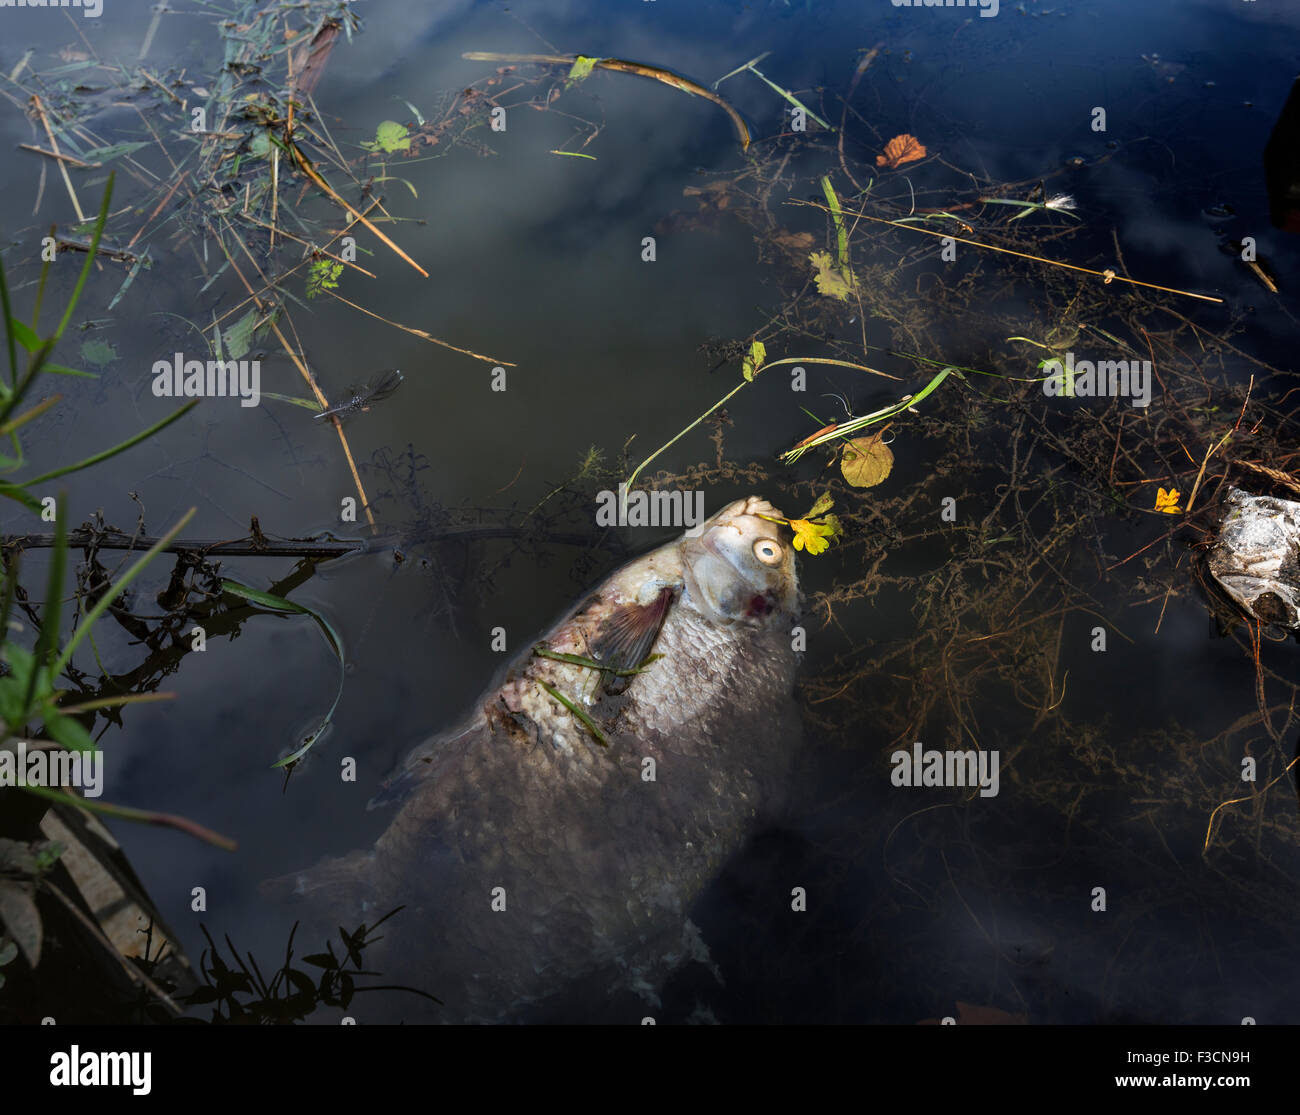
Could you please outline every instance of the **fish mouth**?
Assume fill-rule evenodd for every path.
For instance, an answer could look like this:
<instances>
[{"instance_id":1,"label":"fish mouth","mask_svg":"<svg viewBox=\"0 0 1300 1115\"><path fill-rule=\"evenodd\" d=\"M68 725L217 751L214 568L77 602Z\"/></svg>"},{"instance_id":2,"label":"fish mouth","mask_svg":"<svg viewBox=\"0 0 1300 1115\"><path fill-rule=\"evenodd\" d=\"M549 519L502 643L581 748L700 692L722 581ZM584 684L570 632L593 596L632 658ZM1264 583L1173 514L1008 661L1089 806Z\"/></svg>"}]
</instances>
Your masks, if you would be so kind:
<instances>
[{"instance_id":1,"label":"fish mouth","mask_svg":"<svg viewBox=\"0 0 1300 1115\"><path fill-rule=\"evenodd\" d=\"M712 531L701 540L702 547L716 558L724 562L747 584L752 584L746 572L738 566L732 555L719 549L714 540ZM743 534L738 527L729 522L716 524L718 528L725 527L736 530L738 534Z\"/></svg>"}]
</instances>

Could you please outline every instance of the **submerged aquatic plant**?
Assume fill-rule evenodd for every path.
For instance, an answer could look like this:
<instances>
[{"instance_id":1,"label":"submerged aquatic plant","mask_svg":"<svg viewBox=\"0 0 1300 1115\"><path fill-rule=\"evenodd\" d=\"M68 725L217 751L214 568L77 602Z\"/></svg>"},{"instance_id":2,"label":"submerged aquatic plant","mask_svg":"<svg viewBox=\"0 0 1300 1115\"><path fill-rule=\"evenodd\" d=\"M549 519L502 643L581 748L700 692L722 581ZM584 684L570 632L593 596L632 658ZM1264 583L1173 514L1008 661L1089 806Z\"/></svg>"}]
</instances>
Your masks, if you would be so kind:
<instances>
[{"instance_id":1,"label":"submerged aquatic plant","mask_svg":"<svg viewBox=\"0 0 1300 1115\"><path fill-rule=\"evenodd\" d=\"M322 1006L348 1010L358 992L395 990L410 993L441 1005L441 1000L427 992L406 986L362 983L358 980L379 975L363 967L363 953L381 939L375 931L404 908L399 905L372 923L362 924L351 932L339 927L340 955L336 956L332 942L326 942L324 951L303 956L300 963L320 970L315 978L295 963L294 943L298 928L297 922L289 932L282 965L267 978L251 953L243 957L229 936L224 937L230 960L226 960L205 925L201 929L208 943L199 960L200 984L180 999L188 1007L211 1006L210 1024L291 1024L302 1022Z\"/></svg>"}]
</instances>

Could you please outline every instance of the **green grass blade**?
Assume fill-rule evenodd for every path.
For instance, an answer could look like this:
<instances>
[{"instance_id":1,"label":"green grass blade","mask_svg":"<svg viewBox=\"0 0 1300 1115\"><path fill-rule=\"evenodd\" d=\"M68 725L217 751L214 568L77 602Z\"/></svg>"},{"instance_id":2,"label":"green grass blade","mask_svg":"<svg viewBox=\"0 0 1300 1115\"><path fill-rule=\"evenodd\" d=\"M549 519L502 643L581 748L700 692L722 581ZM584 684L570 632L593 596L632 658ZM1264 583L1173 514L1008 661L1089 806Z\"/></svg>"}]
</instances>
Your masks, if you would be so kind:
<instances>
[{"instance_id":1,"label":"green grass blade","mask_svg":"<svg viewBox=\"0 0 1300 1115\"><path fill-rule=\"evenodd\" d=\"M333 626L323 615L308 607L289 600L224 578L221 585L223 590L265 608L309 616L318 624L339 660L340 676L334 700L321 721L292 753L272 764L273 768L292 767L307 753L331 722L343 693L346 676L346 661L343 640Z\"/></svg>"},{"instance_id":2,"label":"green grass blade","mask_svg":"<svg viewBox=\"0 0 1300 1115\"><path fill-rule=\"evenodd\" d=\"M835 226L837 235L836 264L850 286L852 285L852 276L848 269L848 236L841 205L828 177L823 175L821 182Z\"/></svg>"},{"instance_id":3,"label":"green grass blade","mask_svg":"<svg viewBox=\"0 0 1300 1115\"><path fill-rule=\"evenodd\" d=\"M271 399L295 405L311 411L318 414L322 409L321 405L314 399L292 396L262 390L261 397L265 399Z\"/></svg>"},{"instance_id":4,"label":"green grass blade","mask_svg":"<svg viewBox=\"0 0 1300 1115\"><path fill-rule=\"evenodd\" d=\"M35 382L47 362L56 342L53 337L42 343L41 347L33 354L26 372L10 394L8 394L0 408L0 421L5 421L22 401Z\"/></svg>"},{"instance_id":5,"label":"green grass blade","mask_svg":"<svg viewBox=\"0 0 1300 1115\"><path fill-rule=\"evenodd\" d=\"M44 371L53 374L72 376L82 378L99 378L98 374L71 368L64 365L52 363L47 363L44 367Z\"/></svg>"},{"instance_id":6,"label":"green grass blade","mask_svg":"<svg viewBox=\"0 0 1300 1115\"><path fill-rule=\"evenodd\" d=\"M716 91L722 82L746 70L762 61L772 53L770 50L752 59L719 78L712 84L711 88Z\"/></svg>"},{"instance_id":7,"label":"green grass blade","mask_svg":"<svg viewBox=\"0 0 1300 1115\"><path fill-rule=\"evenodd\" d=\"M16 320L13 315L3 261L0 259L0 308L3 308L7 348L10 370L10 386L16 388L17 382L17 366L15 340L13 327Z\"/></svg>"},{"instance_id":8,"label":"green grass blade","mask_svg":"<svg viewBox=\"0 0 1300 1115\"><path fill-rule=\"evenodd\" d=\"M23 789L27 792L54 802L69 805L81 809L138 823L164 826L175 828L209 844L233 852L237 847L236 842L184 817L111 804L44 787L25 785Z\"/></svg>"},{"instance_id":9,"label":"green grass blade","mask_svg":"<svg viewBox=\"0 0 1300 1115\"><path fill-rule=\"evenodd\" d=\"M66 494L60 492L56 498L55 536L48 574L44 609L41 616L41 626L35 647L33 668L29 675L24 707L30 711L39 679L43 677L52 685L53 677L46 675L46 670L56 651L58 645L62 590L67 556Z\"/></svg>"},{"instance_id":10,"label":"green grass blade","mask_svg":"<svg viewBox=\"0 0 1300 1115\"><path fill-rule=\"evenodd\" d=\"M62 395L54 395L44 400L33 408L14 418L0 424L0 436L8 436L25 424L34 419L62 400Z\"/></svg>"},{"instance_id":11,"label":"green grass blade","mask_svg":"<svg viewBox=\"0 0 1300 1115\"><path fill-rule=\"evenodd\" d=\"M588 730L602 747L609 748L609 742L605 735L589 716L567 697L548 684L539 680L538 684L555 700L575 716Z\"/></svg>"},{"instance_id":12,"label":"green grass blade","mask_svg":"<svg viewBox=\"0 0 1300 1115\"><path fill-rule=\"evenodd\" d=\"M0 481L0 497L10 498L22 504L30 511L38 515L42 512L42 504L21 486L5 481Z\"/></svg>"},{"instance_id":13,"label":"green grass blade","mask_svg":"<svg viewBox=\"0 0 1300 1115\"><path fill-rule=\"evenodd\" d=\"M825 129L832 132L836 130L831 124L824 120L800 101L791 93L769 79L754 67L752 62L745 67L758 77L785 99L797 107L820 124Z\"/></svg>"}]
</instances>

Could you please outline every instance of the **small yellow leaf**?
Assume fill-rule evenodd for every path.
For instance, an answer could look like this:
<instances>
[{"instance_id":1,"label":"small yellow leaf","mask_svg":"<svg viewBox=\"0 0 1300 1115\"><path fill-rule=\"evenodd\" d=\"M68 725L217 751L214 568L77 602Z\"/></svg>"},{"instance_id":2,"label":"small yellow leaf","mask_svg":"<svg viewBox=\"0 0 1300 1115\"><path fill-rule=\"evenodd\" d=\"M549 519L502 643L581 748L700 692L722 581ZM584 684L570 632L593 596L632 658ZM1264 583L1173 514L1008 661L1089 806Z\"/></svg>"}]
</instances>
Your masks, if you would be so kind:
<instances>
[{"instance_id":1,"label":"small yellow leaf","mask_svg":"<svg viewBox=\"0 0 1300 1115\"><path fill-rule=\"evenodd\" d=\"M815 278L816 284L820 293L843 301L847 299L852 290L852 285L845 273L833 265L830 253L824 251L811 253L810 260L817 271Z\"/></svg>"},{"instance_id":2,"label":"small yellow leaf","mask_svg":"<svg viewBox=\"0 0 1300 1115\"><path fill-rule=\"evenodd\" d=\"M846 443L840 462L842 475L849 484L856 487L874 487L888 477L894 462L892 450L883 442L881 433L871 436L852 439Z\"/></svg>"},{"instance_id":3,"label":"small yellow leaf","mask_svg":"<svg viewBox=\"0 0 1300 1115\"><path fill-rule=\"evenodd\" d=\"M1180 494L1177 489L1166 489L1159 487L1154 510L1161 512L1172 514L1180 513L1182 509L1179 505Z\"/></svg>"}]
</instances>

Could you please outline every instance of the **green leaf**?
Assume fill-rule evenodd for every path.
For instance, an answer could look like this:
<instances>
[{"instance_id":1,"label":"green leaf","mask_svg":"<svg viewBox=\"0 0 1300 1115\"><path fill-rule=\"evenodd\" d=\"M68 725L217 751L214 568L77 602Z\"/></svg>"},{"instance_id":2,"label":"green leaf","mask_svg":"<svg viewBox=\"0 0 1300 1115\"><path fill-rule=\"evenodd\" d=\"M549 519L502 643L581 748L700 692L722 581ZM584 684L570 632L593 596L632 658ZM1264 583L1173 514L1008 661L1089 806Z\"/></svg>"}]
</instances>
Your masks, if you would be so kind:
<instances>
[{"instance_id":1,"label":"green leaf","mask_svg":"<svg viewBox=\"0 0 1300 1115\"><path fill-rule=\"evenodd\" d=\"M598 59L579 55L573 65L566 79L566 88L578 82L583 80L591 74Z\"/></svg>"},{"instance_id":2,"label":"green leaf","mask_svg":"<svg viewBox=\"0 0 1300 1115\"><path fill-rule=\"evenodd\" d=\"M339 285L338 281L343 269L343 264L327 257L313 261L309 268L306 290L306 299L311 300L318 296L321 292L336 289Z\"/></svg>"},{"instance_id":3,"label":"green leaf","mask_svg":"<svg viewBox=\"0 0 1300 1115\"><path fill-rule=\"evenodd\" d=\"M25 719L25 676L21 679L15 676L0 677L0 717L13 728L18 728Z\"/></svg>"},{"instance_id":4,"label":"green leaf","mask_svg":"<svg viewBox=\"0 0 1300 1115\"><path fill-rule=\"evenodd\" d=\"M763 343L756 340L751 343L749 352L744 358L742 365L742 373L746 382L752 382L766 361L766 349Z\"/></svg>"},{"instance_id":5,"label":"green leaf","mask_svg":"<svg viewBox=\"0 0 1300 1115\"><path fill-rule=\"evenodd\" d=\"M87 372L83 370L74 369L63 365L51 363L45 363L43 370L56 374L72 376L84 378L99 378L93 373Z\"/></svg>"},{"instance_id":6,"label":"green leaf","mask_svg":"<svg viewBox=\"0 0 1300 1115\"><path fill-rule=\"evenodd\" d=\"M821 183L824 191L837 233L836 256L836 264L847 280L851 278L848 269L848 235L840 203L828 176L822 176Z\"/></svg>"},{"instance_id":7,"label":"green leaf","mask_svg":"<svg viewBox=\"0 0 1300 1115\"><path fill-rule=\"evenodd\" d=\"M374 141L362 141L361 146L368 150L389 153L409 150L411 143L408 129L398 121L385 120L378 125Z\"/></svg>"},{"instance_id":8,"label":"green leaf","mask_svg":"<svg viewBox=\"0 0 1300 1115\"><path fill-rule=\"evenodd\" d=\"M390 181L397 181L405 185L412 194L414 198L419 199L418 192L414 184L408 180L399 176L388 175L373 178L374 183L380 183Z\"/></svg>"},{"instance_id":9,"label":"green leaf","mask_svg":"<svg viewBox=\"0 0 1300 1115\"><path fill-rule=\"evenodd\" d=\"M148 268L153 265L147 248L138 256L118 290L107 306L109 312L114 309L132 284L142 268Z\"/></svg>"},{"instance_id":10,"label":"green leaf","mask_svg":"<svg viewBox=\"0 0 1300 1115\"><path fill-rule=\"evenodd\" d=\"M29 510L38 515L43 511L42 504L22 486L5 481L0 481L0 497L9 498L21 503Z\"/></svg>"},{"instance_id":11,"label":"green leaf","mask_svg":"<svg viewBox=\"0 0 1300 1115\"><path fill-rule=\"evenodd\" d=\"M813 506L802 518L808 520L818 518L830 510L834 505L833 497L827 492L818 497Z\"/></svg>"},{"instance_id":12,"label":"green leaf","mask_svg":"<svg viewBox=\"0 0 1300 1115\"><path fill-rule=\"evenodd\" d=\"M809 258L817 272L815 279L819 292L823 295L845 301L853 289L842 271L833 266L830 254L824 251L812 253Z\"/></svg>"},{"instance_id":13,"label":"green leaf","mask_svg":"<svg viewBox=\"0 0 1300 1115\"><path fill-rule=\"evenodd\" d=\"M292 753L273 764L273 768L292 768L310 749L329 725L342 695L346 676L346 662L343 641L329 621L312 609L289 600L224 578L221 585L223 590L265 608L310 616L318 624L338 658L340 669L339 684L332 704L319 724L307 734Z\"/></svg>"},{"instance_id":14,"label":"green leaf","mask_svg":"<svg viewBox=\"0 0 1300 1115\"><path fill-rule=\"evenodd\" d=\"M318 953L304 956L302 959L304 963L325 969L333 969L337 968L337 961L333 956L327 953Z\"/></svg>"},{"instance_id":15,"label":"green leaf","mask_svg":"<svg viewBox=\"0 0 1300 1115\"><path fill-rule=\"evenodd\" d=\"M251 309L232 326L228 330L224 335L224 340L227 360L240 360L245 356L251 347L252 337L258 318L258 313L257 309Z\"/></svg>"},{"instance_id":16,"label":"green leaf","mask_svg":"<svg viewBox=\"0 0 1300 1115\"><path fill-rule=\"evenodd\" d=\"M42 339L26 324L16 319L11 319L10 325L13 336L29 352L35 352L43 343Z\"/></svg>"},{"instance_id":17,"label":"green leaf","mask_svg":"<svg viewBox=\"0 0 1300 1115\"><path fill-rule=\"evenodd\" d=\"M93 367L101 369L116 360L118 355L112 344L99 340L91 340L83 343L80 350L81 357L83 361ZM49 370L49 364L45 366Z\"/></svg>"},{"instance_id":18,"label":"green leaf","mask_svg":"<svg viewBox=\"0 0 1300 1115\"><path fill-rule=\"evenodd\" d=\"M37 874L44 874L53 868L67 850L65 846L56 842L49 842L43 846L39 847L35 855L34 869Z\"/></svg>"},{"instance_id":19,"label":"green leaf","mask_svg":"<svg viewBox=\"0 0 1300 1115\"><path fill-rule=\"evenodd\" d=\"M69 750L94 752L96 748L93 739L80 722L73 717L62 715L56 708L46 707L42 712L42 719L50 738Z\"/></svg>"},{"instance_id":20,"label":"green leaf","mask_svg":"<svg viewBox=\"0 0 1300 1115\"><path fill-rule=\"evenodd\" d=\"M15 643L5 641L0 648L0 659L10 666L11 672L10 677L25 682L32 668L34 657L30 652Z\"/></svg>"}]
</instances>

